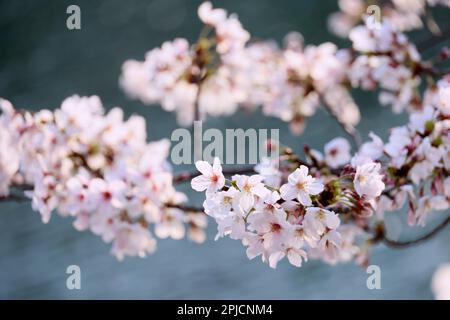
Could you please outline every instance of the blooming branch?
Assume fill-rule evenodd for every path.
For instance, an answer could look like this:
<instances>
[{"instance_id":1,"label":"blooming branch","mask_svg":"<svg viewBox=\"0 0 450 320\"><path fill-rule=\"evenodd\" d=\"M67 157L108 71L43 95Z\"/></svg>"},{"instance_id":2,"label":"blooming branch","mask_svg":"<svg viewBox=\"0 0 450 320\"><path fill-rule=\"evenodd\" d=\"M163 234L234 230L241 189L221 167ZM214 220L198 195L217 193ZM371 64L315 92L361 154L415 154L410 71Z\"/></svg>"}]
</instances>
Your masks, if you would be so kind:
<instances>
[{"instance_id":1,"label":"blooming branch","mask_svg":"<svg viewBox=\"0 0 450 320\"><path fill-rule=\"evenodd\" d=\"M251 111L261 107L263 114L287 122L292 132L299 135L305 129L307 120L322 106L353 140L355 150L344 137L333 137L321 151L304 146L304 160L288 147L282 147L278 158L264 159L256 166L223 169L219 159L210 164L204 161L195 163L199 172L174 173L168 160L169 144L167 140L147 142L144 119L136 115L125 121L122 111L117 107L106 113L99 97L68 97L56 111L42 110L34 113L14 108L10 102L0 99L0 201L20 201L31 199L33 209L40 213L44 223L48 222L53 212L73 217L76 230L89 230L112 245L112 252L120 259L127 255L145 256L156 249L156 238L182 239L186 234L194 241L201 242L205 239L206 215L211 216L217 224L217 238L226 237L241 241L249 258L259 257L272 268L285 257L298 268L306 259L321 259L331 264L353 260L360 264L368 264L370 246L380 242L392 247L406 247L427 240L442 230L449 223L450 217L430 232L414 240L394 241L387 237L384 226L384 213L408 207L408 224L425 226L431 212L448 211L450 204L450 75L440 64L450 58L448 48L441 48L438 58L425 60L422 52L448 38L446 30L417 46L406 36L405 31L422 28L425 20L438 33L429 14L429 7L439 5L450 7L449 0L399 1L383 1L381 22L366 14L367 3L362 0L339 0L340 11L330 17L329 24L334 32L351 40L352 48L341 48L329 42L315 45L306 44L301 34L294 32L287 34L283 46L271 41L253 41L236 16L205 2L197 10L204 27L197 41L191 45L186 39L177 38L149 51L143 61L129 60L123 64L120 85L129 96L148 104L158 103L166 110L176 112L179 124L188 125L209 115L230 115L240 108ZM360 111L351 94L353 89L378 90L380 103L391 107L395 113L409 112L409 123L390 130L387 143L372 132L364 143L356 127L360 120ZM192 189L206 194L203 209L187 204L187 196L175 189L175 184L191 181Z\"/></svg>"}]
</instances>

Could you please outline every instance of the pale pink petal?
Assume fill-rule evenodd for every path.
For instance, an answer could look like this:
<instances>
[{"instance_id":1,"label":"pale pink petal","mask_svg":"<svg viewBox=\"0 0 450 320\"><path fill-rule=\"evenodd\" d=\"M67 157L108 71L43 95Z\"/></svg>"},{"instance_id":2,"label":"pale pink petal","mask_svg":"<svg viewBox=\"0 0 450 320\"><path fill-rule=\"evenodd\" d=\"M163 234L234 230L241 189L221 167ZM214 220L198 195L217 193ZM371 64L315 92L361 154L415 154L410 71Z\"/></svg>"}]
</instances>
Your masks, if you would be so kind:
<instances>
[{"instance_id":1,"label":"pale pink petal","mask_svg":"<svg viewBox=\"0 0 450 320\"><path fill-rule=\"evenodd\" d=\"M199 176L192 179L191 183L191 187L195 190L201 192L207 189L211 183L211 180L208 178L204 176Z\"/></svg>"},{"instance_id":2,"label":"pale pink petal","mask_svg":"<svg viewBox=\"0 0 450 320\"><path fill-rule=\"evenodd\" d=\"M297 198L302 205L307 206L311 206L312 204L312 202L309 195L305 192L304 191L300 191L298 192L298 196Z\"/></svg>"},{"instance_id":3,"label":"pale pink petal","mask_svg":"<svg viewBox=\"0 0 450 320\"><path fill-rule=\"evenodd\" d=\"M217 157L215 157L214 160L212 169L214 173L219 174L219 173L222 174L222 167L220 161L221 160Z\"/></svg>"},{"instance_id":4,"label":"pale pink petal","mask_svg":"<svg viewBox=\"0 0 450 320\"><path fill-rule=\"evenodd\" d=\"M202 173L203 175L210 176L212 175L213 171L212 167L208 162L204 161L197 161L195 165L198 171Z\"/></svg>"},{"instance_id":5,"label":"pale pink petal","mask_svg":"<svg viewBox=\"0 0 450 320\"><path fill-rule=\"evenodd\" d=\"M324 188L324 185L320 182L315 181L308 185L308 190L310 194L315 195L316 195L322 192Z\"/></svg>"},{"instance_id":6,"label":"pale pink petal","mask_svg":"<svg viewBox=\"0 0 450 320\"><path fill-rule=\"evenodd\" d=\"M302 250L294 249L290 249L289 251L288 249L287 257L290 263L295 266L297 267L301 267L303 258L304 259L307 260L306 252Z\"/></svg>"},{"instance_id":7,"label":"pale pink petal","mask_svg":"<svg viewBox=\"0 0 450 320\"><path fill-rule=\"evenodd\" d=\"M289 184L285 184L281 186L280 191L281 197L285 200L290 200L294 199L297 195L298 191L298 189Z\"/></svg>"},{"instance_id":8,"label":"pale pink petal","mask_svg":"<svg viewBox=\"0 0 450 320\"><path fill-rule=\"evenodd\" d=\"M335 229L340 225L340 221L339 217L336 214L332 213L328 213L326 217L326 224L329 229Z\"/></svg>"},{"instance_id":9,"label":"pale pink petal","mask_svg":"<svg viewBox=\"0 0 450 320\"><path fill-rule=\"evenodd\" d=\"M295 171L288 176L288 182L293 185L295 185L298 181L300 177L301 176L300 171L301 170L297 169Z\"/></svg>"},{"instance_id":10,"label":"pale pink petal","mask_svg":"<svg viewBox=\"0 0 450 320\"><path fill-rule=\"evenodd\" d=\"M277 267L277 263L284 258L285 254L284 252L280 251L278 252L276 252L270 255L269 260L269 265L271 268L275 268Z\"/></svg>"},{"instance_id":11,"label":"pale pink petal","mask_svg":"<svg viewBox=\"0 0 450 320\"><path fill-rule=\"evenodd\" d=\"M309 171L308 167L307 167L303 165L301 165L299 169L298 169L301 175L306 176L307 176Z\"/></svg>"},{"instance_id":12,"label":"pale pink petal","mask_svg":"<svg viewBox=\"0 0 450 320\"><path fill-rule=\"evenodd\" d=\"M261 198L265 198L270 192L263 184L258 184L251 189L252 193L256 195Z\"/></svg>"}]
</instances>

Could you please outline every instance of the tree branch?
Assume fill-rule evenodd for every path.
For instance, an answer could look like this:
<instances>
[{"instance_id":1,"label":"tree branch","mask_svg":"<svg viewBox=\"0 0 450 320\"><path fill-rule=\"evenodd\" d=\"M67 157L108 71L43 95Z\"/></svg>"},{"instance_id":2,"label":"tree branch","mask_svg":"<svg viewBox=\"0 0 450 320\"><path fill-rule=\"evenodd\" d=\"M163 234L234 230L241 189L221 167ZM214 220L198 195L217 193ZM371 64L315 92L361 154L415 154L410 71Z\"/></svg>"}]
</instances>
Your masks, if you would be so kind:
<instances>
[{"instance_id":1,"label":"tree branch","mask_svg":"<svg viewBox=\"0 0 450 320\"><path fill-rule=\"evenodd\" d=\"M188 181L200 175L200 173L198 172L193 172L185 171L187 172L182 172L174 175L173 181L177 184L178 183L183 183ZM224 169L223 172L224 175L243 174L252 174L256 173L254 169L254 166L247 166L249 167L245 167L233 169Z\"/></svg>"},{"instance_id":2,"label":"tree branch","mask_svg":"<svg viewBox=\"0 0 450 320\"><path fill-rule=\"evenodd\" d=\"M167 207L170 208L174 208L182 210L186 212L190 212L203 213L204 209L199 207L183 205L168 204Z\"/></svg>"},{"instance_id":3,"label":"tree branch","mask_svg":"<svg viewBox=\"0 0 450 320\"><path fill-rule=\"evenodd\" d=\"M25 202L30 200L29 198L22 195L19 195L11 194L9 195L4 197L0 197L0 202L19 202L17 203Z\"/></svg>"},{"instance_id":4,"label":"tree branch","mask_svg":"<svg viewBox=\"0 0 450 320\"><path fill-rule=\"evenodd\" d=\"M385 234L383 234L383 236L382 241L388 246L394 248L403 248L418 244L427 240L428 240L445 228L450 222L450 216L449 216L440 224L431 231L428 233L416 239L412 240L402 241L398 241L390 239L387 238Z\"/></svg>"}]
</instances>

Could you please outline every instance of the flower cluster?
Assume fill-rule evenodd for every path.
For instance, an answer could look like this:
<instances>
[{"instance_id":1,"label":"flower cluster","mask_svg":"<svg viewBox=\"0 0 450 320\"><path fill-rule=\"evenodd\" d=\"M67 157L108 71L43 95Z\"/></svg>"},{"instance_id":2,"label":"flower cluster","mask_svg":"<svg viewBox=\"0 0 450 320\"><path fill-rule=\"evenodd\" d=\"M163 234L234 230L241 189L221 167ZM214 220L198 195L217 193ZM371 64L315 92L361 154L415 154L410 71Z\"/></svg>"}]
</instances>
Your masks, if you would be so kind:
<instances>
[{"instance_id":1,"label":"flower cluster","mask_svg":"<svg viewBox=\"0 0 450 320\"><path fill-rule=\"evenodd\" d=\"M388 21L383 21L378 29L371 29L367 24L358 26L351 30L349 37L353 44L353 49L360 53L352 63L349 75L350 81L354 87L360 87L366 90L374 89L378 86L382 89L379 98L381 104L392 106L394 112L399 113L405 109L412 110L416 110L420 108L421 104L421 98L417 91L420 84L420 74L426 70L425 66L421 63L420 55L414 45L408 41L407 37L402 33L396 30Z\"/></svg>"},{"instance_id":2,"label":"flower cluster","mask_svg":"<svg viewBox=\"0 0 450 320\"><path fill-rule=\"evenodd\" d=\"M186 125L206 114L217 115L232 114L239 107L252 110L261 105L265 115L277 117L289 123L293 133L302 133L306 118L313 115L319 106L324 105L346 128L353 128L360 121L360 112L348 89L349 85L367 90L382 88L379 98L382 105L391 105L395 112L419 110L423 104L419 91L422 75L428 75L433 72L432 66L422 61L417 49L390 19L385 19L373 29L370 18L365 19L365 23L352 28L348 33L354 50L340 49L328 42L318 45L305 45L301 34L293 32L286 35L284 48L280 48L272 41L249 42L250 36L234 14L229 16L223 9L213 9L209 2L205 2L198 8L198 14L205 27L197 43L191 46L186 39L176 39L148 52L144 62L130 60L125 62L120 82L126 92L147 104L160 103L165 110L177 112L179 123ZM364 6L361 1L341 1L342 7L359 15ZM397 6L404 7L400 2L395 1Z\"/></svg>"},{"instance_id":3,"label":"flower cluster","mask_svg":"<svg viewBox=\"0 0 450 320\"><path fill-rule=\"evenodd\" d=\"M15 176L33 187L27 193L32 200L32 208L40 212L43 222L47 223L55 209L61 215L75 217L74 226L77 230L90 230L107 242L112 242L112 252L121 260L126 254L143 256L154 251L157 243L148 227L152 226L157 237L179 239L185 236L185 223L191 227L190 234L198 241L202 241L201 229L205 227L205 220L184 214L178 207L187 197L173 188L173 176L167 160L169 142L165 140L150 143L146 143L146 129L144 119L135 115L124 122L122 109L115 108L105 114L101 101L97 96L87 97L72 96L64 100L60 108L54 111L44 110L34 113L16 111L6 100L1 101L3 114L0 118L2 138L0 160L2 171L2 193L7 194L9 184ZM3 131L10 132L5 137Z\"/></svg>"},{"instance_id":4,"label":"flower cluster","mask_svg":"<svg viewBox=\"0 0 450 320\"><path fill-rule=\"evenodd\" d=\"M419 111L411 113L408 125L391 129L389 140L386 144L375 133L370 133L371 140L361 145L352 157L350 144L342 137L335 138L326 144L323 152L306 148L306 162L299 159L288 149L277 159L265 160L256 167L257 175L248 176L234 175L229 182L224 178L218 158L212 167L205 162L197 162L197 168L203 174L192 181L192 187L198 191L206 191L205 212L216 220L218 227L218 237L227 236L241 241L247 248L248 258L259 256L273 268L285 255L293 265L299 266L308 258L319 258L330 263L353 260L359 263L367 263L367 249L379 235L376 229L370 237L371 219L375 211L377 220L383 219L383 212L401 209L407 202L409 210L408 223L425 225L428 214L433 211L448 209L450 204L450 180L448 176L450 159L450 108L450 77L446 76L428 89L424 96L424 104Z\"/></svg>"},{"instance_id":5,"label":"flower cluster","mask_svg":"<svg viewBox=\"0 0 450 320\"><path fill-rule=\"evenodd\" d=\"M364 224L360 218L356 224L355 213L363 210L370 215L375 207L375 201L381 194L385 187L378 163L368 162L363 165L348 169L337 176L331 174L321 176L318 168L301 165L285 177L286 173L280 173L286 182L280 186L268 186L265 175L234 175L228 182L223 175L220 160L216 158L212 167L208 162L199 161L195 164L202 174L192 180L192 187L197 191L205 191L206 199L203 204L205 213L217 220L218 232L216 239L225 236L241 241L247 248L247 256L251 259L259 256L273 268L286 256L292 265L300 267L303 261L309 257L323 260L332 264L353 259L359 259L361 263L365 263L365 252L358 241L365 238Z\"/></svg>"},{"instance_id":6,"label":"flower cluster","mask_svg":"<svg viewBox=\"0 0 450 320\"><path fill-rule=\"evenodd\" d=\"M235 15L228 16L224 9L213 9L209 2L205 2L198 8L198 15L205 26L205 30L196 44L191 46L186 39L176 39L148 52L145 61L128 60L123 65L120 83L124 90L132 97L139 99L146 104L159 103L165 110L177 112L178 122L184 125L189 124L198 116L206 114L216 115L231 114L239 108L252 109L262 105L264 114L277 117L291 123L292 130L298 133L302 131L305 117L312 116L322 102L326 102L343 123L354 126L359 122L360 117L359 110L345 86L350 59L350 53L346 50L340 50L332 43L304 46L302 35L292 32L285 37L285 48L281 49L272 41L261 41L249 43L250 35L243 27Z\"/></svg>"},{"instance_id":7,"label":"flower cluster","mask_svg":"<svg viewBox=\"0 0 450 320\"><path fill-rule=\"evenodd\" d=\"M404 126L393 128L390 135L388 143L384 146L384 151L388 158L387 171L389 175L388 183L392 188L401 185L403 189L397 190L393 200L387 198L383 199L385 204L389 208L397 208L404 202L397 199L409 198L409 223L424 225L428 214L435 210L443 210L449 208L450 190L450 178L448 177L450 166L450 111L449 107L450 77L445 77L426 92L423 111L417 112L410 115L409 123ZM417 196L412 190L418 190Z\"/></svg>"},{"instance_id":8,"label":"flower cluster","mask_svg":"<svg viewBox=\"0 0 450 320\"><path fill-rule=\"evenodd\" d=\"M321 104L326 103L342 123L353 126L359 122L360 118L359 110L345 86L347 79L347 72L350 62L350 53L346 50L339 50L333 43L324 43L320 45L304 45L302 36L297 33L291 33L286 36L284 50L266 50L270 56L260 60L254 59L250 68L263 69L259 64L264 64L268 68L272 68L272 72L265 72L268 76L262 86L260 74L256 72L256 77L249 83L260 83L254 87L264 92L258 95L262 98L259 102L263 107L264 114L281 118L283 121L290 122L292 131L298 133L303 131L305 118L313 115ZM255 49L251 46L249 50ZM269 59L273 60L268 64Z\"/></svg>"},{"instance_id":9,"label":"flower cluster","mask_svg":"<svg viewBox=\"0 0 450 320\"><path fill-rule=\"evenodd\" d=\"M129 95L142 101L147 104L159 102L166 111L173 111L177 113L179 123L187 125L195 121L196 111L201 116L205 114L219 115L233 113L239 104L243 102L246 97L246 82L243 74L246 63L244 48L250 37L249 33L244 29L235 15L227 16L227 12L222 9L213 9L210 2L205 2L198 8L198 14L201 20L205 24L204 35L196 44L191 46L186 39L179 38L165 43L160 47L147 52L145 61L141 62L133 60L126 61L122 68L121 85Z\"/></svg>"},{"instance_id":10,"label":"flower cluster","mask_svg":"<svg viewBox=\"0 0 450 320\"><path fill-rule=\"evenodd\" d=\"M423 17L425 14L427 6L432 7L439 5L443 6L450 7L450 0L392 0L390 1L383 1L383 5L380 9L380 20L386 20L399 31L407 31L423 27ZM372 25L376 28L377 27L375 19L374 12L368 11L369 6L373 5L373 1L361 0L339 0L338 3L340 11L333 13L328 20L329 30L338 36L343 38L347 38L352 28L358 24L365 18L370 16Z\"/></svg>"}]
</instances>

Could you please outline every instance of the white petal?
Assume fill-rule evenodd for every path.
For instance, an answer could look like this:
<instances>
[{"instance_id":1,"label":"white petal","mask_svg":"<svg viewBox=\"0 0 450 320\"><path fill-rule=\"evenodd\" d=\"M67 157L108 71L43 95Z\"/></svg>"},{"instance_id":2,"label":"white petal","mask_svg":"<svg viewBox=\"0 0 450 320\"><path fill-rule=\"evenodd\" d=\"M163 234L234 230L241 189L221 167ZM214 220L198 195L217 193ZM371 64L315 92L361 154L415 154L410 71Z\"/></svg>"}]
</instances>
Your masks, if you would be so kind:
<instances>
[{"instance_id":1,"label":"white petal","mask_svg":"<svg viewBox=\"0 0 450 320\"><path fill-rule=\"evenodd\" d=\"M195 165L198 171L199 171L204 175L208 176L212 175L213 172L212 167L208 162L204 161L197 161Z\"/></svg>"},{"instance_id":2,"label":"white petal","mask_svg":"<svg viewBox=\"0 0 450 320\"><path fill-rule=\"evenodd\" d=\"M200 192L206 190L209 186L211 182L210 179L204 176L199 176L192 179L191 183L191 187L195 190Z\"/></svg>"},{"instance_id":3,"label":"white petal","mask_svg":"<svg viewBox=\"0 0 450 320\"><path fill-rule=\"evenodd\" d=\"M327 213L326 221L327 227L330 229L335 229L340 225L340 221L339 217L335 214L331 212L328 215Z\"/></svg>"},{"instance_id":4,"label":"white petal","mask_svg":"<svg viewBox=\"0 0 450 320\"><path fill-rule=\"evenodd\" d=\"M287 256L288 259L291 264L297 267L301 267L302 262L302 258L306 260L306 253L302 250L294 249L292 249L288 251Z\"/></svg>"},{"instance_id":5,"label":"white petal","mask_svg":"<svg viewBox=\"0 0 450 320\"><path fill-rule=\"evenodd\" d=\"M312 204L312 202L310 198L309 194L303 191L299 191L297 198L302 205L307 206L311 206Z\"/></svg>"},{"instance_id":6,"label":"white petal","mask_svg":"<svg viewBox=\"0 0 450 320\"><path fill-rule=\"evenodd\" d=\"M324 185L320 182L316 181L311 183L308 185L308 190L310 194L315 195L316 195L322 192L324 188Z\"/></svg>"},{"instance_id":7,"label":"white petal","mask_svg":"<svg viewBox=\"0 0 450 320\"><path fill-rule=\"evenodd\" d=\"M298 189L289 184L285 184L281 186L280 191L281 197L285 200L290 200L294 199L297 195L298 191Z\"/></svg>"},{"instance_id":8,"label":"white petal","mask_svg":"<svg viewBox=\"0 0 450 320\"><path fill-rule=\"evenodd\" d=\"M280 260L284 258L285 255L284 252L280 251L278 252L276 252L270 255L269 260L269 266L272 268L276 268L277 264Z\"/></svg>"}]
</instances>

